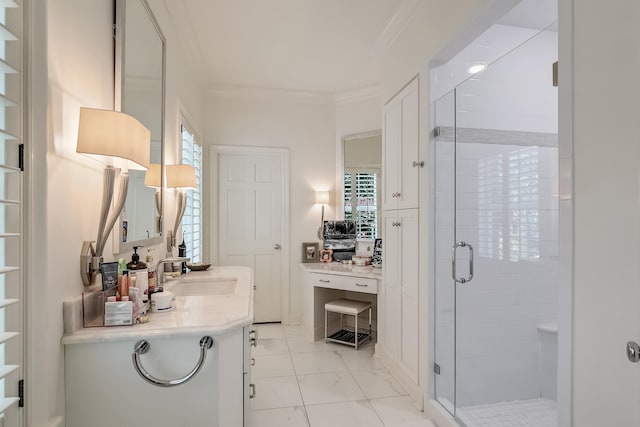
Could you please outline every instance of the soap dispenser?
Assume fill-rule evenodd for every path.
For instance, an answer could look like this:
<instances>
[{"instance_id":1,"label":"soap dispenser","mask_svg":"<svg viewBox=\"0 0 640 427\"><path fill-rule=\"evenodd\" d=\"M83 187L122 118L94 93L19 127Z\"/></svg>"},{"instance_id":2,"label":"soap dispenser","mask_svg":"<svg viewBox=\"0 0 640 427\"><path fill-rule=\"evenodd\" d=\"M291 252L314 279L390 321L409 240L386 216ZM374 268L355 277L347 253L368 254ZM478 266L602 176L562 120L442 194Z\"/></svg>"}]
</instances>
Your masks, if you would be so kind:
<instances>
[{"instance_id":1,"label":"soap dispenser","mask_svg":"<svg viewBox=\"0 0 640 427\"><path fill-rule=\"evenodd\" d=\"M186 246L184 238L184 232L183 234L183 238L182 243L178 246L179 256L180 257L186 257ZM187 272L186 266L186 262L182 262L181 265L181 274L186 274Z\"/></svg>"},{"instance_id":2,"label":"soap dispenser","mask_svg":"<svg viewBox=\"0 0 640 427\"><path fill-rule=\"evenodd\" d=\"M148 289L149 285L147 264L141 261L140 262L140 257L137 251L140 246L133 246L134 253L132 256L132 260L127 264L127 268L131 275L136 275L136 283L141 298L143 303L148 303Z\"/></svg>"}]
</instances>

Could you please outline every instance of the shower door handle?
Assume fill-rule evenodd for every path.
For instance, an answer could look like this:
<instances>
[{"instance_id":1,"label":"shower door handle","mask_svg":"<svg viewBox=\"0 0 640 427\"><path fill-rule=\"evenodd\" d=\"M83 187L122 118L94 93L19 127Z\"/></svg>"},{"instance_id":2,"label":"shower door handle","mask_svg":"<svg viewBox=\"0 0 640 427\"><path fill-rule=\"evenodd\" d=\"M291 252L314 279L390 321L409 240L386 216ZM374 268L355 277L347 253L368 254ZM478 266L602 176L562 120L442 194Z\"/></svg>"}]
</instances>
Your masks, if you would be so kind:
<instances>
[{"instance_id":1,"label":"shower door handle","mask_svg":"<svg viewBox=\"0 0 640 427\"><path fill-rule=\"evenodd\" d=\"M452 277L455 282L462 284L470 282L473 278L474 269L474 257L473 248L470 244L463 241L459 241L461 242L457 242L453 245L452 262ZM469 261L469 274L467 277L459 278L456 275L456 260L457 252L456 250L460 247L466 247L470 250Z\"/></svg>"}]
</instances>

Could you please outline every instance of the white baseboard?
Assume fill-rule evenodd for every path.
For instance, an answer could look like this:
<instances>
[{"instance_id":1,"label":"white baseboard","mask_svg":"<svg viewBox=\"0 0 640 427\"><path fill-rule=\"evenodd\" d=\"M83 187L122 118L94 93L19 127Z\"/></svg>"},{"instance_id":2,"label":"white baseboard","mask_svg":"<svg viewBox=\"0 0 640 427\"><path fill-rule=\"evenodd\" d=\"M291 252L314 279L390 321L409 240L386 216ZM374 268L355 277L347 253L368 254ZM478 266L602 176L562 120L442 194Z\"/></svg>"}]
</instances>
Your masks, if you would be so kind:
<instances>
[{"instance_id":1,"label":"white baseboard","mask_svg":"<svg viewBox=\"0 0 640 427\"><path fill-rule=\"evenodd\" d=\"M60 416L58 416L50 419L47 425L47 427L63 427L65 426L65 422L64 417Z\"/></svg>"},{"instance_id":2,"label":"white baseboard","mask_svg":"<svg viewBox=\"0 0 640 427\"><path fill-rule=\"evenodd\" d=\"M430 419L439 427L460 427L451 414L445 409L436 401L432 399L425 399L425 412Z\"/></svg>"},{"instance_id":3,"label":"white baseboard","mask_svg":"<svg viewBox=\"0 0 640 427\"><path fill-rule=\"evenodd\" d=\"M424 394L419 385L414 382L399 365L396 361L391 358L386 352L383 346L379 343L377 343L375 349L375 356L379 358L385 367L407 392L417 406L419 410L424 410Z\"/></svg>"}]
</instances>

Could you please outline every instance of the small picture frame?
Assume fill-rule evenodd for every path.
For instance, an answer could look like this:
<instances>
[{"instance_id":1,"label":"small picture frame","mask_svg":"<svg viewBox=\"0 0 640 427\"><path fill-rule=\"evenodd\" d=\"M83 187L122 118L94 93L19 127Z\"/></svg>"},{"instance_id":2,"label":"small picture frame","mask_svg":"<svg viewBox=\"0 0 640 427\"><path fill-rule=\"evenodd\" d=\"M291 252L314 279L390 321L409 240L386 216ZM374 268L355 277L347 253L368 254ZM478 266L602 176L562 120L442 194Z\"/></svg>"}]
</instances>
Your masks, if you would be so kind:
<instances>
[{"instance_id":1,"label":"small picture frame","mask_svg":"<svg viewBox=\"0 0 640 427\"><path fill-rule=\"evenodd\" d=\"M373 267L381 267L383 262L382 257L383 253L382 252L383 247L382 246L382 239L376 237L373 250L372 263Z\"/></svg>"},{"instance_id":2,"label":"small picture frame","mask_svg":"<svg viewBox=\"0 0 640 427\"><path fill-rule=\"evenodd\" d=\"M302 263L315 263L319 262L319 242L303 242L302 245Z\"/></svg>"},{"instance_id":3,"label":"small picture frame","mask_svg":"<svg viewBox=\"0 0 640 427\"><path fill-rule=\"evenodd\" d=\"M333 250L331 249L324 249L320 250L320 262L328 263L332 262L332 258Z\"/></svg>"}]
</instances>

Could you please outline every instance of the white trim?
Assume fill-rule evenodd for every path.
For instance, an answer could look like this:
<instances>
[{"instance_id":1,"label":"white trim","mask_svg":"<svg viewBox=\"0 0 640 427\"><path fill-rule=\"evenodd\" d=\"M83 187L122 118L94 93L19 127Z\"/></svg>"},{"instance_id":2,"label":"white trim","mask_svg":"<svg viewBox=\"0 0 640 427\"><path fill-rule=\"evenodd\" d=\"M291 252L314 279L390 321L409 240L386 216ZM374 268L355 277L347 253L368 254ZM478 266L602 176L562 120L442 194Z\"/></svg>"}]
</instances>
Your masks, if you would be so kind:
<instances>
[{"instance_id":1,"label":"white trim","mask_svg":"<svg viewBox=\"0 0 640 427\"><path fill-rule=\"evenodd\" d=\"M281 321L286 327L290 322L290 235L289 231L290 205L290 196L289 192L290 174L289 160L290 156L289 149L281 148L211 145L210 150L210 159L209 170L219 171L219 158L221 154L253 155L258 154L276 154L280 156L283 170L282 191L282 217L281 221L282 233L282 260ZM219 179L217 173L210 173L209 210L210 225L209 236L209 256L214 264L219 264L219 249L218 245L219 227L219 214L216 208L219 192Z\"/></svg>"},{"instance_id":2,"label":"white trim","mask_svg":"<svg viewBox=\"0 0 640 427\"><path fill-rule=\"evenodd\" d=\"M323 104L334 105L336 101L333 94L326 92L300 91L292 90L269 88L216 84L212 84L207 91L208 95L218 98L237 99L265 100L312 104Z\"/></svg>"},{"instance_id":3,"label":"white trim","mask_svg":"<svg viewBox=\"0 0 640 427\"><path fill-rule=\"evenodd\" d=\"M55 423L49 422L49 411L56 405L51 402L50 390L57 386L57 376L47 371L48 358L52 356L48 349L48 340L42 340L43 333L47 328L48 287L47 224L47 177L48 105L47 101L48 85L47 62L47 2L25 0L23 4L25 21L24 44L27 56L27 63L25 69L25 82L27 89L24 100L26 108L25 127L25 157L24 196L26 217L24 242L27 259L25 266L25 360L25 409L24 424L29 426L44 425L59 426L61 421L56 418Z\"/></svg>"},{"instance_id":4,"label":"white trim","mask_svg":"<svg viewBox=\"0 0 640 427\"><path fill-rule=\"evenodd\" d=\"M559 188L560 192L559 213L560 222L567 217L567 224L561 223L559 227L560 233L559 245L560 251L560 278L558 310L558 427L569 427L573 425L573 408L574 312L574 262L573 258L574 224L573 172L574 166L573 146L574 124L573 115L575 110L573 92L573 49L574 45L573 34L573 8L574 0L558 0L559 17L558 60L562 65L559 69L558 103L559 157ZM564 161L564 155L571 158Z\"/></svg>"},{"instance_id":5,"label":"white trim","mask_svg":"<svg viewBox=\"0 0 640 427\"><path fill-rule=\"evenodd\" d=\"M371 86L355 90L335 94L335 102L337 105L342 104L346 104L361 101L377 98L381 97L381 91L379 86Z\"/></svg>"}]
</instances>

